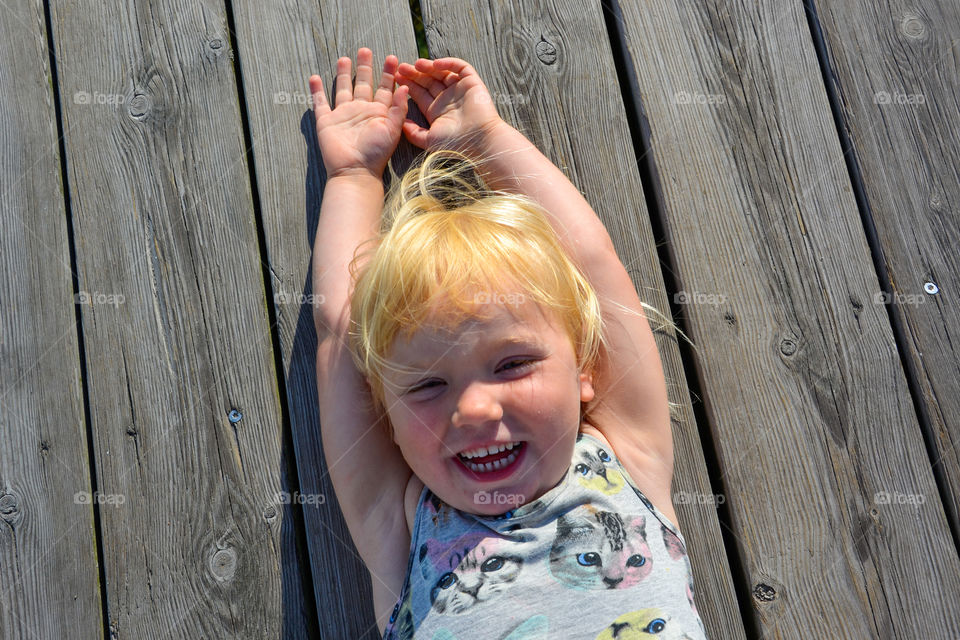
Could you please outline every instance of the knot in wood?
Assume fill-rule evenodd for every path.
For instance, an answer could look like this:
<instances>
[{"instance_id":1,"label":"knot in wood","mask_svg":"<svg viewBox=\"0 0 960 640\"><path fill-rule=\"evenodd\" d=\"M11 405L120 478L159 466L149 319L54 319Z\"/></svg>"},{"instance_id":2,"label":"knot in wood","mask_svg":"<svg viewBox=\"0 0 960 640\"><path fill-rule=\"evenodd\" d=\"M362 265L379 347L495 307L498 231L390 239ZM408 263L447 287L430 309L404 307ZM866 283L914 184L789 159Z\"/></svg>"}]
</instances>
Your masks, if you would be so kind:
<instances>
[{"instance_id":1,"label":"knot in wood","mask_svg":"<svg viewBox=\"0 0 960 640\"><path fill-rule=\"evenodd\" d=\"M16 525L19 521L21 516L20 501L18 496L12 493L5 493L0 498L0 519L11 525Z\"/></svg>"},{"instance_id":2,"label":"knot in wood","mask_svg":"<svg viewBox=\"0 0 960 640\"><path fill-rule=\"evenodd\" d=\"M774 588L764 583L758 583L753 590L753 594L756 599L761 602L770 602L776 598L777 594Z\"/></svg>"},{"instance_id":3,"label":"knot in wood","mask_svg":"<svg viewBox=\"0 0 960 640\"><path fill-rule=\"evenodd\" d=\"M928 31L926 23L921 16L911 13L907 13L902 18L899 26L902 34L907 38L919 40L925 39Z\"/></svg>"},{"instance_id":4,"label":"knot in wood","mask_svg":"<svg viewBox=\"0 0 960 640\"><path fill-rule=\"evenodd\" d=\"M783 339L780 344L780 350L783 355L788 356L792 356L796 352L797 348L797 343L790 339Z\"/></svg>"},{"instance_id":5,"label":"knot in wood","mask_svg":"<svg viewBox=\"0 0 960 640\"><path fill-rule=\"evenodd\" d=\"M536 57L543 63L547 65L551 65L555 63L557 58L557 52L556 47L541 36L541 40L535 46Z\"/></svg>"},{"instance_id":6,"label":"knot in wood","mask_svg":"<svg viewBox=\"0 0 960 640\"><path fill-rule=\"evenodd\" d=\"M223 582L231 580L235 575L237 563L237 553L230 547L216 551L209 560L209 566L211 573L216 580Z\"/></svg>"},{"instance_id":7,"label":"knot in wood","mask_svg":"<svg viewBox=\"0 0 960 640\"><path fill-rule=\"evenodd\" d=\"M134 95L128 104L128 113L131 118L135 120L143 120L147 115L152 105L152 101L148 95L140 93Z\"/></svg>"},{"instance_id":8,"label":"knot in wood","mask_svg":"<svg viewBox=\"0 0 960 640\"><path fill-rule=\"evenodd\" d=\"M268 522L276 518L278 514L276 507L272 505L265 507L263 512L263 516Z\"/></svg>"},{"instance_id":9,"label":"knot in wood","mask_svg":"<svg viewBox=\"0 0 960 640\"><path fill-rule=\"evenodd\" d=\"M218 50L222 48L223 44L222 40L218 38L213 38L209 43L209 47L214 50Z\"/></svg>"}]
</instances>

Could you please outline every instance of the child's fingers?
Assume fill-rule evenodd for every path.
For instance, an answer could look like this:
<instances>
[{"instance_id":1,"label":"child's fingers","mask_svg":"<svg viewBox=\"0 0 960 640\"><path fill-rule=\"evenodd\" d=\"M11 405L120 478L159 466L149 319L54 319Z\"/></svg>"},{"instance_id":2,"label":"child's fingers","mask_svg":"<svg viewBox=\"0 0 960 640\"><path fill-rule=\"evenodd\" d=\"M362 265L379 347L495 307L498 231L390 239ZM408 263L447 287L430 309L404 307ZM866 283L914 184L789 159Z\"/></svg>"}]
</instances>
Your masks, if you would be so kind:
<instances>
[{"instance_id":1,"label":"child's fingers","mask_svg":"<svg viewBox=\"0 0 960 640\"><path fill-rule=\"evenodd\" d=\"M456 73L437 67L434 60L424 59L418 59L415 64L415 68L420 72L424 73L441 83L444 87L448 87L457 82L459 78Z\"/></svg>"},{"instance_id":2,"label":"child's fingers","mask_svg":"<svg viewBox=\"0 0 960 640\"><path fill-rule=\"evenodd\" d=\"M373 99L373 88L372 84L373 76L373 69L372 65L373 55L371 49L363 47L359 49L357 55L357 71L353 95L354 99L359 100L369 101Z\"/></svg>"},{"instance_id":3,"label":"child's fingers","mask_svg":"<svg viewBox=\"0 0 960 640\"><path fill-rule=\"evenodd\" d=\"M389 107L394 96L394 91L395 75L397 70L398 60L394 55L388 55L385 60L379 86L374 97L375 100Z\"/></svg>"},{"instance_id":4,"label":"child's fingers","mask_svg":"<svg viewBox=\"0 0 960 640\"><path fill-rule=\"evenodd\" d=\"M416 123L410 120L406 120L403 124L402 129L405 136L410 143L420 148L425 149L427 148L427 140L428 130L421 127Z\"/></svg>"},{"instance_id":5,"label":"child's fingers","mask_svg":"<svg viewBox=\"0 0 960 640\"><path fill-rule=\"evenodd\" d=\"M416 62L416 67L406 64L400 65L399 72L412 80L427 90L434 97L444 90L447 86L432 75L432 69L425 71L421 66L421 62L432 62L421 59Z\"/></svg>"},{"instance_id":6,"label":"child's fingers","mask_svg":"<svg viewBox=\"0 0 960 640\"><path fill-rule=\"evenodd\" d=\"M353 98L351 75L351 60L347 57L340 57L337 63L337 73L335 87L335 106L351 101Z\"/></svg>"},{"instance_id":7,"label":"child's fingers","mask_svg":"<svg viewBox=\"0 0 960 640\"><path fill-rule=\"evenodd\" d=\"M312 105L315 117L328 113L330 109L325 93L322 78L318 75L311 75L308 81L311 94Z\"/></svg>"},{"instance_id":8,"label":"child's fingers","mask_svg":"<svg viewBox=\"0 0 960 640\"><path fill-rule=\"evenodd\" d=\"M433 68L439 71L444 71L451 72L459 76L470 75L477 75L476 70L464 60L457 58L448 57L439 59L433 61Z\"/></svg>"},{"instance_id":9,"label":"child's fingers","mask_svg":"<svg viewBox=\"0 0 960 640\"><path fill-rule=\"evenodd\" d=\"M402 127L406 117L408 109L407 99L409 90L408 87L401 86L393 93L392 100L388 113L388 117L393 124L398 127Z\"/></svg>"},{"instance_id":10,"label":"child's fingers","mask_svg":"<svg viewBox=\"0 0 960 640\"><path fill-rule=\"evenodd\" d=\"M434 98L428 91L418 84L405 76L396 76L397 83L408 88L410 96L423 114L427 115L430 106L433 102Z\"/></svg>"}]
</instances>

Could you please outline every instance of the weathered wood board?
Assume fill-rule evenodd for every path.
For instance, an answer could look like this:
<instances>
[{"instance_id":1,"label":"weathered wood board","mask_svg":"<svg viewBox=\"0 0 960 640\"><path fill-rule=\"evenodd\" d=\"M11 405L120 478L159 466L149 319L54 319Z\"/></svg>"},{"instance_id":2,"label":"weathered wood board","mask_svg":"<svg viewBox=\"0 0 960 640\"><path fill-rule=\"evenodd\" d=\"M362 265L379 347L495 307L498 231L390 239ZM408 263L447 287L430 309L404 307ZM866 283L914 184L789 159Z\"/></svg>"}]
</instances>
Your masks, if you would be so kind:
<instances>
[{"instance_id":1,"label":"weathered wood board","mask_svg":"<svg viewBox=\"0 0 960 640\"><path fill-rule=\"evenodd\" d=\"M670 310L631 142L615 67L599 4L545 2L535 6L421 0L426 35L431 57L455 56L468 60L483 77L501 114L543 150L581 190L606 225L642 299L667 315ZM743 638L743 630L722 538L709 482L675 336L656 335L672 402L680 404L674 424L675 464L674 494L704 499L675 500L680 526L687 540L694 571L696 604L711 637Z\"/></svg>"},{"instance_id":2,"label":"weathered wood board","mask_svg":"<svg viewBox=\"0 0 960 640\"><path fill-rule=\"evenodd\" d=\"M689 327L700 350L698 374L719 455L738 553L748 582L757 631L767 637L953 637L960 634L955 602L960 601L960 567L930 468L886 311L874 298L881 291L850 184L802 4L764 3L707 4L665 1L622 4L622 27L636 70L636 81L652 133L651 146L659 177L658 190L679 281L689 296Z\"/></svg>"},{"instance_id":3,"label":"weathered wood board","mask_svg":"<svg viewBox=\"0 0 960 640\"><path fill-rule=\"evenodd\" d=\"M53 37L59 69L80 290L105 295L112 303L84 305L82 316L96 471L101 492L123 500L100 511L110 635L115 638L204 637L307 637L303 593L289 507L276 497L297 488L285 485L281 412L233 59L224 5L211 2L56 2L52 8Z\"/></svg>"},{"instance_id":4,"label":"weathered wood board","mask_svg":"<svg viewBox=\"0 0 960 640\"><path fill-rule=\"evenodd\" d=\"M74 296L53 87L42 2L20 2L4 8L0 28L0 208L0 448L0 638L103 637L94 518L94 505L81 386L81 368Z\"/></svg>"},{"instance_id":5,"label":"weathered wood board","mask_svg":"<svg viewBox=\"0 0 960 640\"><path fill-rule=\"evenodd\" d=\"M960 396L957 392L960 376L960 340L960 225L957 220L960 209L960 107L958 103L960 5L930 0L909 5L827 1L815 2L831 66L828 76L837 92L878 240L891 290L876 298L892 305L895 321L902 329L908 375L916 381L921 397L921 420L934 446L934 462L942 467L946 493L942 498L956 538L960 532Z\"/></svg>"}]
</instances>

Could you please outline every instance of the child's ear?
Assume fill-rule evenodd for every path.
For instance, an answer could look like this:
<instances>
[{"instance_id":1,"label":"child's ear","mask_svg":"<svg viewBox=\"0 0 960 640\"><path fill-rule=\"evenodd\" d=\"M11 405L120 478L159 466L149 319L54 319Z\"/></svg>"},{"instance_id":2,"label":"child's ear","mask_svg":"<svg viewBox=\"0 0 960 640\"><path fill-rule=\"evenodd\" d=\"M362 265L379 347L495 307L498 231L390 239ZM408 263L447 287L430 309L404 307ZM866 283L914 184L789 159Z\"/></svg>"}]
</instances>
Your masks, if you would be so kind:
<instances>
[{"instance_id":1,"label":"child's ear","mask_svg":"<svg viewBox=\"0 0 960 640\"><path fill-rule=\"evenodd\" d=\"M591 372L581 372L579 375L580 392L581 402L587 403L593 400L595 396L595 391L593 387L593 377Z\"/></svg>"}]
</instances>

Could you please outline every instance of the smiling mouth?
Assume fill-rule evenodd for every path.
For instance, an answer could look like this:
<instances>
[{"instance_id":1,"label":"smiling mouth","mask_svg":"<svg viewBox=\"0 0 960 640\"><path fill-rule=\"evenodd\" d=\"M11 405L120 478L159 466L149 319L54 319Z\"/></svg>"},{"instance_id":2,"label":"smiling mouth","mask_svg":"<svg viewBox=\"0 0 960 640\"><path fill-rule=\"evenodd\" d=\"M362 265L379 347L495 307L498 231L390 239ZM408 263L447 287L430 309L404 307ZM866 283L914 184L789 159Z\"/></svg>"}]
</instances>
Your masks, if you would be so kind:
<instances>
[{"instance_id":1,"label":"smiling mouth","mask_svg":"<svg viewBox=\"0 0 960 640\"><path fill-rule=\"evenodd\" d=\"M480 454L479 452L469 452L469 457L463 453L458 454L458 458L464 466L476 473L483 473L495 471L506 467L513 463L525 447L525 442L515 442L499 447L500 450L493 453Z\"/></svg>"}]
</instances>

